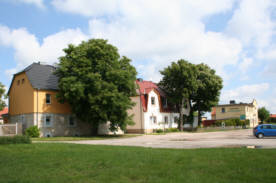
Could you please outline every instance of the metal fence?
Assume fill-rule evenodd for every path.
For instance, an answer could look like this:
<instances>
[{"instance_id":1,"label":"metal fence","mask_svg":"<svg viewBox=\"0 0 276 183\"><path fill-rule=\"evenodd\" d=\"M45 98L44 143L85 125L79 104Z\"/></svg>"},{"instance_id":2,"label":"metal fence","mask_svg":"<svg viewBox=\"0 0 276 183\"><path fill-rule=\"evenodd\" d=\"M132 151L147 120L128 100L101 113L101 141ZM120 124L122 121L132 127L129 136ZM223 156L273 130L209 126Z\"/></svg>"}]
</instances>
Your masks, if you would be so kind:
<instances>
[{"instance_id":1,"label":"metal fence","mask_svg":"<svg viewBox=\"0 0 276 183\"><path fill-rule=\"evenodd\" d=\"M11 136L15 135L22 134L22 125L21 125L17 123L13 124L8 124L0 125L0 136Z\"/></svg>"}]
</instances>

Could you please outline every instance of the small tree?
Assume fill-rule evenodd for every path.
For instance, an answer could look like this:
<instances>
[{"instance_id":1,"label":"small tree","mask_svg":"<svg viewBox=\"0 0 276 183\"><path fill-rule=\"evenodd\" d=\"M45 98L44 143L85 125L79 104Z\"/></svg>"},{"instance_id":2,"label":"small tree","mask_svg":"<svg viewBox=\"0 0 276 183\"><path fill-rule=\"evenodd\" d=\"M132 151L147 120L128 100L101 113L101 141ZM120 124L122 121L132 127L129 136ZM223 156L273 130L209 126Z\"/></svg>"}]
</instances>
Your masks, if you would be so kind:
<instances>
[{"instance_id":1,"label":"small tree","mask_svg":"<svg viewBox=\"0 0 276 183\"><path fill-rule=\"evenodd\" d=\"M70 45L64 50L65 56L61 57L57 67L56 73L59 78L59 92L57 96L61 102L67 102L71 105L73 113L81 120L92 124L92 130L93 134L97 134L98 124L103 123L110 122L110 129L113 131L119 127L124 130L127 124L133 123L130 115L128 116L127 110L131 108L134 104L129 97L135 95L136 89L135 81L137 72L135 68L130 64L131 60L126 57L120 57L117 48L110 44L108 44L106 40L98 39L92 39L86 42L82 42L79 46Z\"/></svg>"},{"instance_id":2,"label":"small tree","mask_svg":"<svg viewBox=\"0 0 276 183\"><path fill-rule=\"evenodd\" d=\"M209 111L210 112L212 107L216 105L217 105L218 101L219 101L220 91L223 87L223 82L221 77L217 75L216 74L215 70L211 69L208 65L201 63L203 64L200 64L196 65L197 71L197 82L198 88L197 90L191 98L193 102L193 109L194 111L198 111L198 120L199 126L201 123L201 117L204 113L205 112Z\"/></svg>"},{"instance_id":3,"label":"small tree","mask_svg":"<svg viewBox=\"0 0 276 183\"><path fill-rule=\"evenodd\" d=\"M6 104L4 100L6 97L5 93L5 89L4 85L0 82L0 111L4 109L3 108L7 105Z\"/></svg>"},{"instance_id":4,"label":"small tree","mask_svg":"<svg viewBox=\"0 0 276 183\"><path fill-rule=\"evenodd\" d=\"M261 122L262 123L267 120L269 119L270 113L265 107L262 107L258 109L258 117L260 118Z\"/></svg>"},{"instance_id":5,"label":"small tree","mask_svg":"<svg viewBox=\"0 0 276 183\"><path fill-rule=\"evenodd\" d=\"M179 113L178 129L183 132L183 120L184 108L188 105L192 107L190 102L189 99L194 95L197 90L198 84L197 86L196 73L196 67L192 64L182 59L175 62L174 62L169 66L162 71L159 72L163 75L163 77L159 84L164 90L167 94L168 96L169 102L176 106L177 110ZM190 110L190 116L192 116L193 112L194 111Z\"/></svg>"}]
</instances>

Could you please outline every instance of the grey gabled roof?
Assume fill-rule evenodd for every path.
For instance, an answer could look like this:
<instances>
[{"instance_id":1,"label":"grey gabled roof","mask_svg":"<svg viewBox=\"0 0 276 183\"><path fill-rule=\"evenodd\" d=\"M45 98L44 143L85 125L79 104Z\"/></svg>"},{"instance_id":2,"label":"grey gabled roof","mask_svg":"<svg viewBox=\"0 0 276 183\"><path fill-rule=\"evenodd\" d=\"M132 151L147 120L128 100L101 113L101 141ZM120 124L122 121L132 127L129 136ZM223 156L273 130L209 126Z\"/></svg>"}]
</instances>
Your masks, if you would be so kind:
<instances>
[{"instance_id":1,"label":"grey gabled roof","mask_svg":"<svg viewBox=\"0 0 276 183\"><path fill-rule=\"evenodd\" d=\"M58 90L58 78L54 73L56 69L54 66L49 65L45 65L38 63L34 63L32 64L20 72L15 74L14 75L13 79L14 81L15 76L24 72L25 72L31 84L34 89L45 90ZM12 86L13 82L12 80L12 82L10 87Z\"/></svg>"}]
</instances>

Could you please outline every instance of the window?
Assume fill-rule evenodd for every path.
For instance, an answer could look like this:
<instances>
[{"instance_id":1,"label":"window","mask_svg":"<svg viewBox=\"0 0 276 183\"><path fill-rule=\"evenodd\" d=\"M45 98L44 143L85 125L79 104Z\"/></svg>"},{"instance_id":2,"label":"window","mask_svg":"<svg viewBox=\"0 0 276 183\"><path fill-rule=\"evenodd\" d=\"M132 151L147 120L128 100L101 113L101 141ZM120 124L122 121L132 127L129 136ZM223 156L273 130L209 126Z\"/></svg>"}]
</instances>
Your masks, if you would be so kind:
<instances>
[{"instance_id":1,"label":"window","mask_svg":"<svg viewBox=\"0 0 276 183\"><path fill-rule=\"evenodd\" d=\"M17 83L18 86L20 84L20 80L18 80Z\"/></svg>"},{"instance_id":2,"label":"window","mask_svg":"<svg viewBox=\"0 0 276 183\"><path fill-rule=\"evenodd\" d=\"M150 120L152 124L153 122L155 125L156 121L157 123L156 116L150 116Z\"/></svg>"},{"instance_id":3,"label":"window","mask_svg":"<svg viewBox=\"0 0 276 183\"><path fill-rule=\"evenodd\" d=\"M75 127L76 125L76 121L74 117L72 116L70 116L69 119L69 126L71 127Z\"/></svg>"},{"instance_id":4,"label":"window","mask_svg":"<svg viewBox=\"0 0 276 183\"><path fill-rule=\"evenodd\" d=\"M165 116L164 119L165 124L168 124L168 116Z\"/></svg>"},{"instance_id":5,"label":"window","mask_svg":"<svg viewBox=\"0 0 276 183\"><path fill-rule=\"evenodd\" d=\"M271 125L265 125L264 124L263 129L271 129Z\"/></svg>"},{"instance_id":6,"label":"window","mask_svg":"<svg viewBox=\"0 0 276 183\"><path fill-rule=\"evenodd\" d=\"M50 94L46 94L46 104L51 104L51 95Z\"/></svg>"},{"instance_id":7,"label":"window","mask_svg":"<svg viewBox=\"0 0 276 183\"><path fill-rule=\"evenodd\" d=\"M174 117L174 123L178 123L178 117Z\"/></svg>"},{"instance_id":8,"label":"window","mask_svg":"<svg viewBox=\"0 0 276 183\"><path fill-rule=\"evenodd\" d=\"M25 80L26 79L22 79L21 83L24 84Z\"/></svg>"},{"instance_id":9,"label":"window","mask_svg":"<svg viewBox=\"0 0 276 183\"><path fill-rule=\"evenodd\" d=\"M46 115L45 118L45 122L44 120L45 127L51 127L52 125L52 116L50 115Z\"/></svg>"},{"instance_id":10,"label":"window","mask_svg":"<svg viewBox=\"0 0 276 183\"><path fill-rule=\"evenodd\" d=\"M155 115L153 118L153 123L156 124L157 123L157 119Z\"/></svg>"},{"instance_id":11,"label":"window","mask_svg":"<svg viewBox=\"0 0 276 183\"><path fill-rule=\"evenodd\" d=\"M155 97L151 97L151 104L154 105L155 103Z\"/></svg>"},{"instance_id":12,"label":"window","mask_svg":"<svg viewBox=\"0 0 276 183\"><path fill-rule=\"evenodd\" d=\"M272 125L272 129L276 129L276 125Z\"/></svg>"},{"instance_id":13,"label":"window","mask_svg":"<svg viewBox=\"0 0 276 183\"><path fill-rule=\"evenodd\" d=\"M225 108L222 108L221 111L223 113L225 113Z\"/></svg>"}]
</instances>

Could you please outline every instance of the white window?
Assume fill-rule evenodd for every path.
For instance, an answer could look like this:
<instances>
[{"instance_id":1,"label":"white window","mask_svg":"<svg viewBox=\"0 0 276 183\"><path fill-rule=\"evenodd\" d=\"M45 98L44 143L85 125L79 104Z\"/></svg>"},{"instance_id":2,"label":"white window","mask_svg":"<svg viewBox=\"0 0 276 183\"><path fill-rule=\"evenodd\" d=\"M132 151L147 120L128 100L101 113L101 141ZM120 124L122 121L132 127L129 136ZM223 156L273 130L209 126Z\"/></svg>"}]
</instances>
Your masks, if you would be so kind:
<instances>
[{"instance_id":1,"label":"white window","mask_svg":"<svg viewBox=\"0 0 276 183\"><path fill-rule=\"evenodd\" d=\"M155 97L151 97L151 104L154 105L155 103Z\"/></svg>"},{"instance_id":2,"label":"white window","mask_svg":"<svg viewBox=\"0 0 276 183\"><path fill-rule=\"evenodd\" d=\"M50 94L46 94L46 104L51 104L51 95Z\"/></svg>"},{"instance_id":3,"label":"white window","mask_svg":"<svg viewBox=\"0 0 276 183\"><path fill-rule=\"evenodd\" d=\"M51 127L53 122L52 115L46 115L44 119L44 126L47 127Z\"/></svg>"},{"instance_id":4,"label":"white window","mask_svg":"<svg viewBox=\"0 0 276 183\"><path fill-rule=\"evenodd\" d=\"M76 120L74 116L70 116L69 119L69 127L75 127L76 125Z\"/></svg>"},{"instance_id":5,"label":"white window","mask_svg":"<svg viewBox=\"0 0 276 183\"><path fill-rule=\"evenodd\" d=\"M150 120L152 124L153 123L156 124L157 120L156 116L150 116Z\"/></svg>"},{"instance_id":6,"label":"white window","mask_svg":"<svg viewBox=\"0 0 276 183\"><path fill-rule=\"evenodd\" d=\"M174 117L174 123L176 123L177 125L178 121L178 117Z\"/></svg>"},{"instance_id":7,"label":"white window","mask_svg":"<svg viewBox=\"0 0 276 183\"><path fill-rule=\"evenodd\" d=\"M165 124L168 124L168 116L165 116L164 119Z\"/></svg>"}]
</instances>

